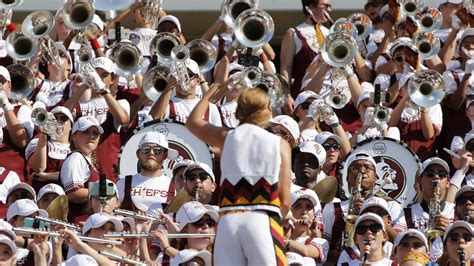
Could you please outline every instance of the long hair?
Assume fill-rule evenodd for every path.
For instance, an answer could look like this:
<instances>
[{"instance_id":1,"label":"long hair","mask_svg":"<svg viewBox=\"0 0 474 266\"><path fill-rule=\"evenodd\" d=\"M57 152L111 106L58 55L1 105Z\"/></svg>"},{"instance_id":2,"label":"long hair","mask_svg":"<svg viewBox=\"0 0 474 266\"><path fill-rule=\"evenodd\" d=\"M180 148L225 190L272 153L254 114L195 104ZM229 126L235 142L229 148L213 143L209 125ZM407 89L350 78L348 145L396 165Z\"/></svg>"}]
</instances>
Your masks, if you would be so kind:
<instances>
[{"instance_id":1,"label":"long hair","mask_svg":"<svg viewBox=\"0 0 474 266\"><path fill-rule=\"evenodd\" d=\"M270 101L268 96L266 92L259 88L251 88L243 91L240 95L237 101L236 117L240 122L240 124L248 123L256 125L262 127L267 124L271 116Z\"/></svg>"}]
</instances>

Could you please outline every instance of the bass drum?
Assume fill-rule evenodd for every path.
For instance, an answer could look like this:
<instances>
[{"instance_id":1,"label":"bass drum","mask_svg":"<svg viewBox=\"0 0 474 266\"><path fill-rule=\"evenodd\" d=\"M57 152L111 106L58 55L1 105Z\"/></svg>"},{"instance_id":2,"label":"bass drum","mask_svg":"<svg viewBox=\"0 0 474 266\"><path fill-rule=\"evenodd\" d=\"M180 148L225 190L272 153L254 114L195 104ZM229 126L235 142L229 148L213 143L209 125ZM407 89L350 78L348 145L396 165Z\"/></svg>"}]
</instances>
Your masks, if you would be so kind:
<instances>
[{"instance_id":1,"label":"bass drum","mask_svg":"<svg viewBox=\"0 0 474 266\"><path fill-rule=\"evenodd\" d=\"M142 137L146 132L155 131L165 135L169 143L169 147L178 151L179 155L176 161L165 160L163 164L163 173L169 177L173 177L172 170L175 164L185 159L202 162L208 164L213 170L214 166L214 154L209 146L196 137L185 127L183 123L167 119L163 120L155 120L145 123L142 127L138 128L134 131L134 135L122 146L119 156L119 178L123 178L128 175L133 175L139 172L138 158L137 157L136 152L138 148L138 144Z\"/></svg>"},{"instance_id":2,"label":"bass drum","mask_svg":"<svg viewBox=\"0 0 474 266\"><path fill-rule=\"evenodd\" d=\"M377 180L373 190L380 194L384 194L398 201L404 208L416 198L415 182L415 178L421 166L420 160L414 152L404 143L394 139L388 138L372 138L363 141L355 145L347 157L359 153L364 153L372 156L377 164L376 168ZM348 165L344 162L341 172L343 189L346 195L350 195L347 182L347 171Z\"/></svg>"}]
</instances>

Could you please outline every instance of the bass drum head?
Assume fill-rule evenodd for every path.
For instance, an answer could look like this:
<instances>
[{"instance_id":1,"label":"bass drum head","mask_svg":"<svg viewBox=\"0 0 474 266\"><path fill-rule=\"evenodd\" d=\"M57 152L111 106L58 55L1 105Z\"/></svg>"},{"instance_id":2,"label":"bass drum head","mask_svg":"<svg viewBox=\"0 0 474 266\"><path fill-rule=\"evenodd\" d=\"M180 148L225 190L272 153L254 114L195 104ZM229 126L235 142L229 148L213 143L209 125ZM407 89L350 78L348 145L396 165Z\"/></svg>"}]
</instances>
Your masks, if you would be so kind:
<instances>
[{"instance_id":1,"label":"bass drum head","mask_svg":"<svg viewBox=\"0 0 474 266\"><path fill-rule=\"evenodd\" d=\"M377 180L374 186L374 191L379 191L397 201L404 207L411 203L416 198L415 182L415 178L420 168L421 164L419 159L415 153L403 142L389 138L372 138L363 141L355 145L347 157L351 156L358 153L364 153L372 156L377 164L376 168ZM344 162L341 171L343 191L350 197L347 180L347 171L348 165ZM385 185L380 190L380 186L384 180L391 179L394 183Z\"/></svg>"},{"instance_id":2,"label":"bass drum head","mask_svg":"<svg viewBox=\"0 0 474 266\"><path fill-rule=\"evenodd\" d=\"M138 147L138 143L146 132L156 131L165 135L169 143L169 147L178 151L179 155L177 161L171 161L167 159L163 162L163 174L171 178L173 177L172 170L175 164L185 159L202 162L208 164L214 170L214 155L210 147L195 136L185 127L183 123L167 119L165 120L156 120L145 123L141 128L137 128L134 132L134 135L122 146L119 156L119 178L123 178L128 175L133 175L138 173L139 171L138 159L136 153Z\"/></svg>"}]
</instances>

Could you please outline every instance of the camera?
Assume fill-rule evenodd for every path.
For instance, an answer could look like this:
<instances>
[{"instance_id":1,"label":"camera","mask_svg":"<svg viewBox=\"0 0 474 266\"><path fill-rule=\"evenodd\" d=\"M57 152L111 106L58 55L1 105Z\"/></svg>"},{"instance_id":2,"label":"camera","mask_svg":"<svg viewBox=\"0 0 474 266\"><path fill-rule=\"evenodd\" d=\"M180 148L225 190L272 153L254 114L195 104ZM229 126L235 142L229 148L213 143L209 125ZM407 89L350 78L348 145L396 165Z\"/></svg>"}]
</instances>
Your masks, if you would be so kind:
<instances>
[{"instance_id":1,"label":"camera","mask_svg":"<svg viewBox=\"0 0 474 266\"><path fill-rule=\"evenodd\" d=\"M390 103L391 97L390 93L388 92L381 92L380 84L375 84L374 87L375 91L370 93L370 97L374 105L378 105L388 103Z\"/></svg>"},{"instance_id":2,"label":"camera","mask_svg":"<svg viewBox=\"0 0 474 266\"><path fill-rule=\"evenodd\" d=\"M128 29L121 27L120 30L120 39L123 40L129 40L130 38L130 29ZM112 40L116 40L116 29L113 28L108 31L108 35L107 37L109 41Z\"/></svg>"},{"instance_id":3,"label":"camera","mask_svg":"<svg viewBox=\"0 0 474 266\"><path fill-rule=\"evenodd\" d=\"M101 196L100 181L98 182L89 183L89 188L88 186L89 192L89 197L97 196ZM103 188L105 192L105 195L101 195L107 197L116 195L115 194L114 185L115 184L106 182L105 186Z\"/></svg>"}]
</instances>

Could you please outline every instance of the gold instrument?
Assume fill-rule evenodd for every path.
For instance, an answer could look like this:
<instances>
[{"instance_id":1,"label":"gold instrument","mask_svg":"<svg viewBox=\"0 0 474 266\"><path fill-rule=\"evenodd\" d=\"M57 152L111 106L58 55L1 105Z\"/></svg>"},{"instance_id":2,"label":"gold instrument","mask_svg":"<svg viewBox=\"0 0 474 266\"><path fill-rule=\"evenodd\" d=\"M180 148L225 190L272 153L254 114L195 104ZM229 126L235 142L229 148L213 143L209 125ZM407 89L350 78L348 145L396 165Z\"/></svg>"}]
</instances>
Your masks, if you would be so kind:
<instances>
[{"instance_id":1,"label":"gold instrument","mask_svg":"<svg viewBox=\"0 0 474 266\"><path fill-rule=\"evenodd\" d=\"M356 180L355 188L351 192L351 196L349 208L347 215L345 216L346 224L345 229L343 233L342 242L343 247L350 247L354 245L354 236L355 230L354 226L357 219L359 215L360 210L356 209L354 205L355 202L362 198L361 191L362 193L362 179L363 173L358 173Z\"/></svg>"},{"instance_id":2,"label":"gold instrument","mask_svg":"<svg viewBox=\"0 0 474 266\"><path fill-rule=\"evenodd\" d=\"M438 9L434 8L425 8L416 14L415 18L417 22L420 32L433 32L441 27L442 19L442 15L440 11Z\"/></svg>"},{"instance_id":3,"label":"gold instrument","mask_svg":"<svg viewBox=\"0 0 474 266\"><path fill-rule=\"evenodd\" d=\"M413 38L413 42L419 52L419 56L421 60L427 60L432 58L438 54L441 48L441 43L439 38L435 36L432 32L421 32Z\"/></svg>"},{"instance_id":4,"label":"gold instrument","mask_svg":"<svg viewBox=\"0 0 474 266\"><path fill-rule=\"evenodd\" d=\"M36 83L33 72L27 67L23 65L19 64L8 65L7 70L9 71L11 80L11 90L8 96L9 99L16 100L20 100L28 97L32 93Z\"/></svg>"},{"instance_id":5,"label":"gold instrument","mask_svg":"<svg viewBox=\"0 0 474 266\"><path fill-rule=\"evenodd\" d=\"M192 198L184 188L182 188L176 195L172 200L165 210L164 212L167 214L169 213L176 212L181 208L181 206L188 202L192 201Z\"/></svg>"},{"instance_id":6,"label":"gold instrument","mask_svg":"<svg viewBox=\"0 0 474 266\"><path fill-rule=\"evenodd\" d=\"M165 220L159 217L157 217L145 214L141 214L131 211L123 209L115 209L114 212L115 215L120 215L133 218L138 220L155 221L159 222L160 223L164 223L165 221Z\"/></svg>"},{"instance_id":7,"label":"gold instrument","mask_svg":"<svg viewBox=\"0 0 474 266\"><path fill-rule=\"evenodd\" d=\"M48 214L50 219L56 219L60 220L67 221L68 211L69 213L69 208L68 199L66 195L59 195L50 203L46 210Z\"/></svg>"},{"instance_id":8,"label":"gold instrument","mask_svg":"<svg viewBox=\"0 0 474 266\"><path fill-rule=\"evenodd\" d=\"M158 99L163 91L166 87L169 81L170 69L167 67L162 65L158 65L147 71L144 76L142 89L144 93L148 99L154 102Z\"/></svg>"},{"instance_id":9,"label":"gold instrument","mask_svg":"<svg viewBox=\"0 0 474 266\"><path fill-rule=\"evenodd\" d=\"M153 236L149 233L108 233L103 235L106 238L156 238ZM168 238L173 239L179 239L200 238L204 238L213 237L216 235L213 233L198 233L194 234L182 233L178 233L176 234L168 234Z\"/></svg>"},{"instance_id":10,"label":"gold instrument","mask_svg":"<svg viewBox=\"0 0 474 266\"><path fill-rule=\"evenodd\" d=\"M182 90L188 90L190 77L189 78L188 70L185 63L186 61L189 57L189 50L186 46L182 45L179 45L174 47L171 52L171 57L173 61L173 68L172 72L173 74L176 78L177 82Z\"/></svg>"},{"instance_id":11,"label":"gold instrument","mask_svg":"<svg viewBox=\"0 0 474 266\"><path fill-rule=\"evenodd\" d=\"M124 263L124 265L137 265L144 266L148 265L147 263L135 260L126 256L121 255L107 251L103 250L104 251L99 251L99 255L100 254L108 258L119 262Z\"/></svg>"},{"instance_id":12,"label":"gold instrument","mask_svg":"<svg viewBox=\"0 0 474 266\"><path fill-rule=\"evenodd\" d=\"M116 70L119 75L128 76L132 76L140 72L142 66L143 60L143 56L139 48L135 44L128 40L122 40L114 45L111 49L111 58L116 65Z\"/></svg>"},{"instance_id":13,"label":"gold instrument","mask_svg":"<svg viewBox=\"0 0 474 266\"><path fill-rule=\"evenodd\" d=\"M224 4L224 8L225 14L224 21L230 28L234 28L235 26L235 21L240 14L245 11L249 9L254 9L258 8L258 2L254 0L227 0Z\"/></svg>"},{"instance_id":14,"label":"gold instrument","mask_svg":"<svg viewBox=\"0 0 474 266\"><path fill-rule=\"evenodd\" d=\"M173 48L180 45L180 40L176 35L171 33L164 32L162 33L158 33L152 40L150 46L150 51L152 55L157 55L159 63L164 64L172 64L173 61L171 57L171 52Z\"/></svg>"},{"instance_id":15,"label":"gold instrument","mask_svg":"<svg viewBox=\"0 0 474 266\"><path fill-rule=\"evenodd\" d=\"M36 53L39 47L39 43L38 40L26 36L23 32L19 31L14 32L9 34L6 40L6 50L8 55L12 58L16 60L21 61L27 60L33 57Z\"/></svg>"},{"instance_id":16,"label":"gold instrument","mask_svg":"<svg viewBox=\"0 0 474 266\"><path fill-rule=\"evenodd\" d=\"M91 24L93 19L95 10L93 5L91 1L87 0L69 0L64 6L61 12L62 17L66 26L72 29L77 30L85 29L89 25Z\"/></svg>"},{"instance_id":17,"label":"gold instrument","mask_svg":"<svg viewBox=\"0 0 474 266\"><path fill-rule=\"evenodd\" d=\"M47 222L51 224L53 224L65 227L65 228L77 231L79 231L82 229L77 225L68 223L60 220L48 218L43 217L39 216L35 216L34 219L37 220Z\"/></svg>"},{"instance_id":18,"label":"gold instrument","mask_svg":"<svg viewBox=\"0 0 474 266\"><path fill-rule=\"evenodd\" d=\"M337 191L338 181L337 183L337 178L333 176L328 176L316 184L316 185L311 189L315 191L318 196L319 200L323 203L327 203L332 202L332 201L336 195Z\"/></svg>"},{"instance_id":19,"label":"gold instrument","mask_svg":"<svg viewBox=\"0 0 474 266\"><path fill-rule=\"evenodd\" d=\"M342 67L346 65L350 64L355 57L357 52L357 44L355 40L349 33L340 31L329 34L325 39L321 51L322 51L321 55L325 63L333 67Z\"/></svg>"},{"instance_id":20,"label":"gold instrument","mask_svg":"<svg viewBox=\"0 0 474 266\"><path fill-rule=\"evenodd\" d=\"M435 187L434 190L434 196L430 199L429 208L429 218L427 227L425 230L425 234L427 238L433 240L443 235L443 231L436 229L435 218L441 214L441 198L440 185L439 183L436 179L433 183Z\"/></svg>"},{"instance_id":21,"label":"gold instrument","mask_svg":"<svg viewBox=\"0 0 474 266\"><path fill-rule=\"evenodd\" d=\"M446 92L446 88L445 81L442 75L436 71L431 69L417 72L413 77L411 77L408 83L408 91L411 101L416 105L428 108L437 104L441 102L444 97Z\"/></svg>"},{"instance_id":22,"label":"gold instrument","mask_svg":"<svg viewBox=\"0 0 474 266\"><path fill-rule=\"evenodd\" d=\"M201 39L193 40L186 45L189 50L189 57L196 62L199 66L200 72L203 73L210 71L216 63L217 57L217 51L215 47L208 41Z\"/></svg>"},{"instance_id":23,"label":"gold instrument","mask_svg":"<svg viewBox=\"0 0 474 266\"><path fill-rule=\"evenodd\" d=\"M243 45L249 48L253 48L260 47L265 44L269 42L273 36L274 32L274 23L272 17L266 12L262 10L256 9L250 9L241 13L237 18L235 22L234 34L237 40Z\"/></svg>"},{"instance_id":24,"label":"gold instrument","mask_svg":"<svg viewBox=\"0 0 474 266\"><path fill-rule=\"evenodd\" d=\"M38 107L32 110L31 119L34 125L38 127L40 131L50 136L54 139L63 135L63 131L64 129L62 124L57 121L54 115L42 107Z\"/></svg>"},{"instance_id":25,"label":"gold instrument","mask_svg":"<svg viewBox=\"0 0 474 266\"><path fill-rule=\"evenodd\" d=\"M55 237L61 237L61 234L58 232L48 231L44 231L36 229L20 227L13 228L13 230L17 235L25 236L38 234L36 235L45 235ZM91 243L106 244L117 245L121 245L124 243L121 241L109 240L100 238L96 238L83 236L78 236L78 238L82 241Z\"/></svg>"}]
</instances>

